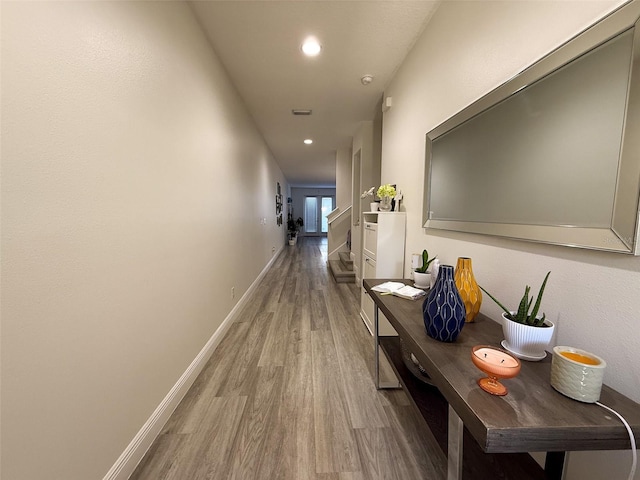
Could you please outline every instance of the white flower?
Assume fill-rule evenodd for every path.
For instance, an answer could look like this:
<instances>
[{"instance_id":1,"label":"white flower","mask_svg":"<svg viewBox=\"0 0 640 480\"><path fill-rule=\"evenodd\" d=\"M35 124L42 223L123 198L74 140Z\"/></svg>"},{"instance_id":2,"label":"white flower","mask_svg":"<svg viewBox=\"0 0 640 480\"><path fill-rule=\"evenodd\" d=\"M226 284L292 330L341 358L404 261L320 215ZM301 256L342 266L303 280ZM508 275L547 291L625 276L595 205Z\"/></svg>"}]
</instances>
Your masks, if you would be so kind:
<instances>
[{"instance_id":1,"label":"white flower","mask_svg":"<svg viewBox=\"0 0 640 480\"><path fill-rule=\"evenodd\" d=\"M362 193L361 196L362 199L366 198L368 196L374 195L373 194L375 187L371 187L369 190Z\"/></svg>"}]
</instances>

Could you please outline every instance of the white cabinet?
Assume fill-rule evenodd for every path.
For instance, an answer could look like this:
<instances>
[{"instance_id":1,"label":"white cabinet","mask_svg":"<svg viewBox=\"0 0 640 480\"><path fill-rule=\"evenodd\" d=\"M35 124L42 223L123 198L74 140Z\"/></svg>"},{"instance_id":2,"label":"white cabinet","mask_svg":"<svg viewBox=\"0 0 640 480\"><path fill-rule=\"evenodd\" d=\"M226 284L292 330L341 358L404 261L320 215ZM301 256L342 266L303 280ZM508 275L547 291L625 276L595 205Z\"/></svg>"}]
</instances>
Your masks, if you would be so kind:
<instances>
[{"instance_id":1,"label":"white cabinet","mask_svg":"<svg viewBox=\"0 0 640 480\"><path fill-rule=\"evenodd\" d=\"M377 278L398 279L403 277L404 254L406 221L406 214L402 212L363 212L363 242L362 279L373 279ZM374 323L374 303L363 287L361 287L361 317L369 330L373 335ZM380 335L385 336L396 335L395 331L380 311L379 323Z\"/></svg>"}]
</instances>

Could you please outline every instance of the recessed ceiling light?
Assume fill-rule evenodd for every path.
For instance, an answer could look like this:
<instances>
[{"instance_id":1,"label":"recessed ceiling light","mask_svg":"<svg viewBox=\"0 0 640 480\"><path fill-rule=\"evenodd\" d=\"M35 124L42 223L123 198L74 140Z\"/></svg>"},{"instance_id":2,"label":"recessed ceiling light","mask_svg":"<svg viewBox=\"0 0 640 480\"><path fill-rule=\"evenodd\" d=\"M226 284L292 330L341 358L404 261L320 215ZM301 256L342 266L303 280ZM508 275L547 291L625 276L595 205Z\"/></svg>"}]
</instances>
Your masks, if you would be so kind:
<instances>
[{"instance_id":1,"label":"recessed ceiling light","mask_svg":"<svg viewBox=\"0 0 640 480\"><path fill-rule=\"evenodd\" d=\"M317 56L320 52L322 48L318 40L314 37L308 37L303 43L301 48L304 54L308 56Z\"/></svg>"},{"instance_id":2,"label":"recessed ceiling light","mask_svg":"<svg viewBox=\"0 0 640 480\"><path fill-rule=\"evenodd\" d=\"M313 143L313 140L311 139L305 139L304 142L305 144L309 145Z\"/></svg>"}]
</instances>

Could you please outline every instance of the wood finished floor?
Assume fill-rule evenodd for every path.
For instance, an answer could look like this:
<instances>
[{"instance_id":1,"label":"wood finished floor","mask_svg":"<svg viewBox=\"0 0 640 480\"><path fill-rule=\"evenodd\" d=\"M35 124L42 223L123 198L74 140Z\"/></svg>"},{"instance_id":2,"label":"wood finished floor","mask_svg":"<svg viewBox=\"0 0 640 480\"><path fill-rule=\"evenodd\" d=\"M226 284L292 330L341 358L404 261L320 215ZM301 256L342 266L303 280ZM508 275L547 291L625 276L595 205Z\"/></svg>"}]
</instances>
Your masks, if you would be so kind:
<instances>
[{"instance_id":1,"label":"wood finished floor","mask_svg":"<svg viewBox=\"0 0 640 480\"><path fill-rule=\"evenodd\" d=\"M203 480L228 479L251 480L378 480L445 479L446 459L434 439L401 390L376 391L373 381L373 340L359 316L359 291L354 284L335 284L327 268L327 247L325 239L301 238L297 246L289 247L280 255L189 391L129 480Z\"/></svg>"}]
</instances>

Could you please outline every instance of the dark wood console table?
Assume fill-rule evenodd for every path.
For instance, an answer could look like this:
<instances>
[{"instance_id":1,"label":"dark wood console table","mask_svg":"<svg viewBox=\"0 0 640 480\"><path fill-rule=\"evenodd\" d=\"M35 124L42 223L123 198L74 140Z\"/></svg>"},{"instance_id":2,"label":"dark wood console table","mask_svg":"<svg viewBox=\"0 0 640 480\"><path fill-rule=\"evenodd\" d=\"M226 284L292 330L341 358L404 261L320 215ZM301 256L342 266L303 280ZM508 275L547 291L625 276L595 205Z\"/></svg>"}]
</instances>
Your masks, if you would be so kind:
<instances>
[{"instance_id":1,"label":"dark wood console table","mask_svg":"<svg viewBox=\"0 0 640 480\"><path fill-rule=\"evenodd\" d=\"M480 344L499 346L503 337L500 325L480 314L474 323L466 324L456 341L452 343L439 342L427 336L422 317L422 300L410 301L390 295L381 295L370 288L388 280L364 279L364 287L375 303L374 321L376 385L379 389L379 352L384 351L403 386L433 430L434 414L431 410L438 402L433 388L423 387L407 369L401 358L398 337L381 337L377 335L379 311L383 313L425 370L448 405L440 416L448 415L448 421L435 419L447 432L446 444L441 444L448 456L448 480L461 480L463 473L463 441L467 453L470 435L483 453L498 459L511 456L501 454L519 454L541 471L537 478L535 473L527 478L562 479L566 451L593 450L619 450L631 448L627 431L620 421L600 406L574 401L555 391L550 384L551 353L540 362L522 361L522 370L516 378L503 381L510 393L503 397L492 396L479 388L476 381L484 375L473 365L470 357L472 346ZM600 402L619 412L629 422L638 443L640 439L640 405L605 385L602 391ZM531 458L522 452L548 452L544 472ZM525 478L515 474L503 474L494 478ZM475 475L469 478L481 478Z\"/></svg>"}]
</instances>

